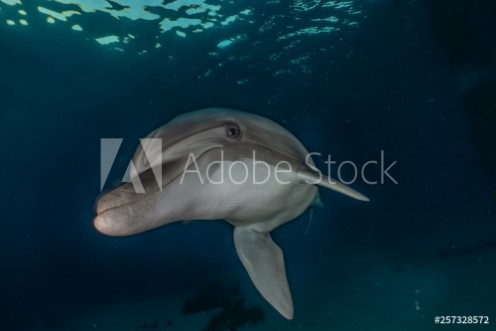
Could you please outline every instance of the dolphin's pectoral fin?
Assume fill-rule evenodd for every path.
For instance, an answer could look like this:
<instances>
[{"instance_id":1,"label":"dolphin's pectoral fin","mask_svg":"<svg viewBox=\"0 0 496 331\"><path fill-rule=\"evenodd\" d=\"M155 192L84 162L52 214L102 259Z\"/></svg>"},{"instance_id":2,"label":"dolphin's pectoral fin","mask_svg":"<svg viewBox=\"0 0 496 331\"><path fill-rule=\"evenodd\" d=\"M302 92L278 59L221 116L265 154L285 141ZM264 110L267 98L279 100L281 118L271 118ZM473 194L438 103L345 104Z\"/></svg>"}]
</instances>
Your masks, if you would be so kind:
<instances>
[{"instance_id":1,"label":"dolphin's pectoral fin","mask_svg":"<svg viewBox=\"0 0 496 331\"><path fill-rule=\"evenodd\" d=\"M322 186L361 201L370 201L367 197L335 179L323 175L319 172L315 171L305 168L298 171L297 173L297 177L304 181L308 183Z\"/></svg>"},{"instance_id":2,"label":"dolphin's pectoral fin","mask_svg":"<svg viewBox=\"0 0 496 331\"><path fill-rule=\"evenodd\" d=\"M235 227L234 232L234 241L237 253L255 286L266 300L280 313L287 319L293 319L293 303L286 276L284 260L282 251L273 241L269 233L265 233L259 232L248 226L244 227Z\"/></svg>"}]
</instances>

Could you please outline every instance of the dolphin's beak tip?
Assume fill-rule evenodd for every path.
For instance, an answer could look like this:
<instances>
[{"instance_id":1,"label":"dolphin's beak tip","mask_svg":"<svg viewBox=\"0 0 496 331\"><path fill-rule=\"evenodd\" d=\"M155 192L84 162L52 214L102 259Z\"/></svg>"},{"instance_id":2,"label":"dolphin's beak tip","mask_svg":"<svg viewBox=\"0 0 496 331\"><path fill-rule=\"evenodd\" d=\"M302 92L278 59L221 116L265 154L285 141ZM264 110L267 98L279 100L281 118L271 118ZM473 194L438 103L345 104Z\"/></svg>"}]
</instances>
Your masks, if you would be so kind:
<instances>
[{"instance_id":1,"label":"dolphin's beak tip","mask_svg":"<svg viewBox=\"0 0 496 331\"><path fill-rule=\"evenodd\" d=\"M104 216L100 215L97 214L93 221L93 225L96 230L100 233L105 235L109 235L107 230L108 230L106 225L107 223Z\"/></svg>"},{"instance_id":2,"label":"dolphin's beak tip","mask_svg":"<svg viewBox=\"0 0 496 331\"><path fill-rule=\"evenodd\" d=\"M102 216L97 214L94 219L93 221L93 225L95 229L99 232L101 232L101 229L103 221ZM98 214L98 211L97 212Z\"/></svg>"}]
</instances>

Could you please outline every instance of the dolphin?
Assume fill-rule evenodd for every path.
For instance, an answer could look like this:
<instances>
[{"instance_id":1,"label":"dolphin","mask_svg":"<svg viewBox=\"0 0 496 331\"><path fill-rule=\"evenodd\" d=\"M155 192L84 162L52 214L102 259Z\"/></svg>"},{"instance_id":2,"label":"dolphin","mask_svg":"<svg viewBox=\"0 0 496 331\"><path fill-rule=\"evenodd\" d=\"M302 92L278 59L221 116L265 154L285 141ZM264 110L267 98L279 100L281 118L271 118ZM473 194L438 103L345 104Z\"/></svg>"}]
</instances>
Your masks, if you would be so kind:
<instances>
[{"instance_id":1,"label":"dolphin","mask_svg":"<svg viewBox=\"0 0 496 331\"><path fill-rule=\"evenodd\" d=\"M264 298L285 318L294 319L293 303L286 275L283 253L269 235L272 230L298 217L315 201L319 201L318 186L322 186L359 200L368 201L367 197L329 177L323 176L315 166L307 150L293 134L272 120L255 114L224 108L209 108L183 114L149 134L145 143L140 144L130 164L129 181L100 197L97 203L94 226L100 233L111 236L126 236L136 234L178 221L203 220L224 220L234 226L233 236L236 251L252 282ZM154 139L161 139L160 148L149 148ZM144 190L138 193L137 187Z\"/></svg>"}]
</instances>

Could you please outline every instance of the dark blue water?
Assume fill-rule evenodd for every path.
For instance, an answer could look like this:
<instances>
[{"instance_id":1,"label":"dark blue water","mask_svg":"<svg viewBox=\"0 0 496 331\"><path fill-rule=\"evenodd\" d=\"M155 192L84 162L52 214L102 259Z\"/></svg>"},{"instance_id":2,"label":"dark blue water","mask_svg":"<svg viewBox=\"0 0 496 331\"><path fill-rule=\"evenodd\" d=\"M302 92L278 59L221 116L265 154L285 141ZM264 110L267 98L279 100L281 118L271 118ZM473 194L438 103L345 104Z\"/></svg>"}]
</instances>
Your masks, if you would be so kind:
<instances>
[{"instance_id":1,"label":"dark blue water","mask_svg":"<svg viewBox=\"0 0 496 331\"><path fill-rule=\"evenodd\" d=\"M78 313L118 303L171 296L187 299L209 281L227 277L241 281L241 291L249 294L282 329L308 325L325 329L393 329L407 323L412 330L434 328L435 315L486 315L496 320L496 238L496 157L495 4L489 1L356 1L359 25L317 35L299 35L294 47L271 59L291 42L275 42L288 24L305 24L316 11L301 13L297 22L289 4L253 4L252 24L235 24L182 38L172 34L163 37L162 47L154 50L155 32L145 21L110 21L99 15L77 17L77 23L86 23L87 29L79 33L62 24L48 24L31 3L24 4L30 20L28 27L0 25L1 202L0 253L0 325L2 330L31 330L35 324L48 330L60 328ZM214 106L237 108L269 117L293 132L310 151L330 154L338 161L351 160L359 164L378 159L384 150L386 163L397 162L390 172L399 184L369 185L360 180L352 186L372 199L365 205L321 188L323 208L314 209L311 227L306 234L309 212L273 232L274 238L284 250L289 281L295 297L295 321L285 322L257 295L235 253L230 225L213 221L171 225L132 237L112 238L101 235L92 226L96 200L100 193L100 138L125 138L105 188L118 184L141 137L183 112ZM122 51L92 41L102 31L137 34L139 41ZM217 42L242 33L247 37L224 49L216 49ZM347 289L335 297L322 294L329 284ZM342 309L345 318L321 305L323 299ZM270 16L275 17L273 28L261 33L259 28ZM14 15L18 8L0 4L3 15ZM289 62L301 56L306 57L301 66ZM325 172L324 159L314 159ZM154 49L139 56L141 48ZM173 325L178 330L188 330L187 326ZM381 172L370 172L377 180Z\"/></svg>"}]
</instances>

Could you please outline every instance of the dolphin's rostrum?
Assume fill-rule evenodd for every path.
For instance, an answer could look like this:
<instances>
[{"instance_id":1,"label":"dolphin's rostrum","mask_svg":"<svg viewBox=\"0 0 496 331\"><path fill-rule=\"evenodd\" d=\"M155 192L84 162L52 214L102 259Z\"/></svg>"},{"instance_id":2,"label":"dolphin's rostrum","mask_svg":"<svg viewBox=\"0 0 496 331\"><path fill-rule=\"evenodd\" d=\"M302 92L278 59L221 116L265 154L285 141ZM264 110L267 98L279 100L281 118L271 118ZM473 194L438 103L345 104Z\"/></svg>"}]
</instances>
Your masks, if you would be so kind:
<instances>
[{"instance_id":1,"label":"dolphin's rostrum","mask_svg":"<svg viewBox=\"0 0 496 331\"><path fill-rule=\"evenodd\" d=\"M183 114L153 132L146 138L161 138L161 153L148 153L145 143L139 146L132 160L136 171L131 172L131 181L102 196L98 202L94 226L101 233L112 236L123 236L135 234L177 221L223 219L234 226L234 241L237 253L255 286L266 300L287 319L293 319L293 303L286 276L283 252L270 237L270 231L302 214L318 196L318 184L359 200L368 201L365 196L338 182L322 175L315 167L305 148L290 132L271 120L254 114L222 108L210 108ZM137 193L134 183L137 179L144 189L144 193ZM158 181L156 173L162 173Z\"/></svg>"}]
</instances>

